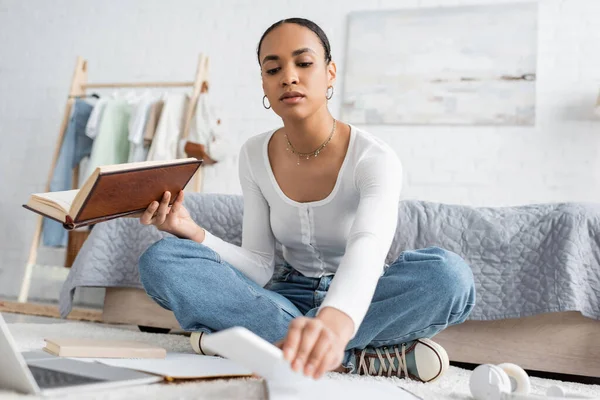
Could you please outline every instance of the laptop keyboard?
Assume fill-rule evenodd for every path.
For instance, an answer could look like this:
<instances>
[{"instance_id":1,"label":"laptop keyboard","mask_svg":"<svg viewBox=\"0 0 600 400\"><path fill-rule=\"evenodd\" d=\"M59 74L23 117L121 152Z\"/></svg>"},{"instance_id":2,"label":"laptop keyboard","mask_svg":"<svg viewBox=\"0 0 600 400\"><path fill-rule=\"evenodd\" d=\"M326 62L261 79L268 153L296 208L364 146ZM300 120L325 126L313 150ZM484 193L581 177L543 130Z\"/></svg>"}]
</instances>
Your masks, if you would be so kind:
<instances>
[{"instance_id":1,"label":"laptop keyboard","mask_svg":"<svg viewBox=\"0 0 600 400\"><path fill-rule=\"evenodd\" d=\"M40 388L45 389L61 387L73 386L98 382L102 382L105 380L79 375L33 366L28 366L35 380Z\"/></svg>"}]
</instances>

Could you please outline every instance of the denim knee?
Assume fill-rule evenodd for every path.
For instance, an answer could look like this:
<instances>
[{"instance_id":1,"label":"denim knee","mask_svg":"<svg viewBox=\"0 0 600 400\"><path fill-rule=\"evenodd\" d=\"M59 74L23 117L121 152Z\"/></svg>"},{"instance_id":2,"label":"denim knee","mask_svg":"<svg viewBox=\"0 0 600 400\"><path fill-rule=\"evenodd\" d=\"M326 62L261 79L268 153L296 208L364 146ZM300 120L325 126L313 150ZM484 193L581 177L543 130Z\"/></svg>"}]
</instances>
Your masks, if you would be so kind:
<instances>
[{"instance_id":1,"label":"denim knee","mask_svg":"<svg viewBox=\"0 0 600 400\"><path fill-rule=\"evenodd\" d=\"M188 239L182 239L175 237L165 237L151 245L140 257L139 263L145 266L170 260L174 257L184 258L191 256L195 258L206 258L220 262L220 257L214 250L204 245Z\"/></svg>"},{"instance_id":2,"label":"denim knee","mask_svg":"<svg viewBox=\"0 0 600 400\"><path fill-rule=\"evenodd\" d=\"M148 247L140 257L138 263L140 274L150 274L154 272L154 269L164 263L166 256L171 249L173 244L168 242L173 241L173 238L164 238L159 240Z\"/></svg>"},{"instance_id":3,"label":"denim knee","mask_svg":"<svg viewBox=\"0 0 600 400\"><path fill-rule=\"evenodd\" d=\"M174 274L164 272L167 270L171 270L181 264L181 260L188 260L192 258L198 263L201 263L203 259L212 262L221 263L221 258L215 251L206 246L187 239L181 239L174 237L166 237L151 245L140 257L138 263L140 277L145 287L148 280L161 279L166 279Z\"/></svg>"},{"instance_id":4,"label":"denim knee","mask_svg":"<svg viewBox=\"0 0 600 400\"><path fill-rule=\"evenodd\" d=\"M464 321L474 306L475 300L475 287L473 274L471 268L462 257L450 251L442 249L440 267L436 271L436 284L435 291L444 298L451 301L450 320L452 324Z\"/></svg>"},{"instance_id":5,"label":"denim knee","mask_svg":"<svg viewBox=\"0 0 600 400\"><path fill-rule=\"evenodd\" d=\"M149 294L150 292L157 282L161 282L164 275L164 269L167 262L168 254L172 246L169 242L173 238L164 238L150 245L140 257L138 261L138 267L141 283Z\"/></svg>"},{"instance_id":6,"label":"denim knee","mask_svg":"<svg viewBox=\"0 0 600 400\"><path fill-rule=\"evenodd\" d=\"M456 296L460 297L465 296L469 293L474 285L474 277L471 269L464 259L455 253L444 249L440 249L440 267L435 272L438 290L452 297Z\"/></svg>"}]
</instances>

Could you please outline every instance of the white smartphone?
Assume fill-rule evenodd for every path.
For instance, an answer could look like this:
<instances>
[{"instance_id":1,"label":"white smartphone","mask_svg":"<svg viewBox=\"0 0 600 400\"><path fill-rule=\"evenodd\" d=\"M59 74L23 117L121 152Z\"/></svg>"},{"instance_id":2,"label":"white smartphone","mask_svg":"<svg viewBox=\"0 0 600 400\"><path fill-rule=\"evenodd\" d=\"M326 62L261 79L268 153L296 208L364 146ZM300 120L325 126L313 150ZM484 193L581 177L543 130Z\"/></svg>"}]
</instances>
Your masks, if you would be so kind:
<instances>
[{"instance_id":1,"label":"white smartphone","mask_svg":"<svg viewBox=\"0 0 600 400\"><path fill-rule=\"evenodd\" d=\"M211 351L224 357L236 362L250 370L254 373L268 380L284 382L313 380L300 372L295 372L291 367L289 361L285 360L282 350L243 327L234 327L204 336L203 344Z\"/></svg>"}]
</instances>

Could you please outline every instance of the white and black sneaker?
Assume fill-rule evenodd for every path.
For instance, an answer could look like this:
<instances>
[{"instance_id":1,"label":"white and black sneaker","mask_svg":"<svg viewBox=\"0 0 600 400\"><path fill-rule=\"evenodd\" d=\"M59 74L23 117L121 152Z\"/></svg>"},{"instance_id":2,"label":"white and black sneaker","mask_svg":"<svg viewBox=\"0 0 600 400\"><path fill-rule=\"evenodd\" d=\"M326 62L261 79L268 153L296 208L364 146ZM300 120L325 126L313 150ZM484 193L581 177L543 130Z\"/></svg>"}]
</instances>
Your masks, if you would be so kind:
<instances>
[{"instance_id":1,"label":"white and black sneaker","mask_svg":"<svg viewBox=\"0 0 600 400\"><path fill-rule=\"evenodd\" d=\"M446 351L442 346L429 339L422 338L402 344L373 348L367 348L360 350L355 350L353 359L355 363L354 374L376 376L391 376L402 377L423 382L432 382L441 377L449 367L449 359Z\"/></svg>"}]
</instances>

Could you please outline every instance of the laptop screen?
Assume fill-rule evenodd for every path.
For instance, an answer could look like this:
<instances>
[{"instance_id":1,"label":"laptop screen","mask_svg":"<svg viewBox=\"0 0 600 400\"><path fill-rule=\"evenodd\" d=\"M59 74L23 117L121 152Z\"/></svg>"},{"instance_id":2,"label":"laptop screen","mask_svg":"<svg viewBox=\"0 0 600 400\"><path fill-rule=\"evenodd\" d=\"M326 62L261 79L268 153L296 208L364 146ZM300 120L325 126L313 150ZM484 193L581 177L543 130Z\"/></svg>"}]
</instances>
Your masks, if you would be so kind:
<instances>
[{"instance_id":1,"label":"laptop screen","mask_svg":"<svg viewBox=\"0 0 600 400\"><path fill-rule=\"evenodd\" d=\"M16 345L16 344L1 313L0 316L0 388L5 389L18 391L22 393L33 394L38 394L40 390Z\"/></svg>"}]
</instances>

